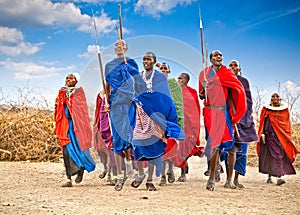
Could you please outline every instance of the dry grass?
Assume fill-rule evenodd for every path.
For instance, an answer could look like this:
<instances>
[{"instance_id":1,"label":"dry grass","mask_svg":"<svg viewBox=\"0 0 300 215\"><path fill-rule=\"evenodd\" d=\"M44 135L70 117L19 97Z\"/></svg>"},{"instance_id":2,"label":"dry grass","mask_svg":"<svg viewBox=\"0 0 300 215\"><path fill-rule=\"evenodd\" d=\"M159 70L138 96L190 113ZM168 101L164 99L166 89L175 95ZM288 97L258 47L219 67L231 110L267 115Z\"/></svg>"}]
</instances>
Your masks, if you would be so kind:
<instances>
[{"instance_id":1,"label":"dry grass","mask_svg":"<svg viewBox=\"0 0 300 215\"><path fill-rule=\"evenodd\" d=\"M0 160L3 161L57 161L61 156L61 152L53 131L53 113L50 111L35 109L0 108Z\"/></svg>"}]
</instances>

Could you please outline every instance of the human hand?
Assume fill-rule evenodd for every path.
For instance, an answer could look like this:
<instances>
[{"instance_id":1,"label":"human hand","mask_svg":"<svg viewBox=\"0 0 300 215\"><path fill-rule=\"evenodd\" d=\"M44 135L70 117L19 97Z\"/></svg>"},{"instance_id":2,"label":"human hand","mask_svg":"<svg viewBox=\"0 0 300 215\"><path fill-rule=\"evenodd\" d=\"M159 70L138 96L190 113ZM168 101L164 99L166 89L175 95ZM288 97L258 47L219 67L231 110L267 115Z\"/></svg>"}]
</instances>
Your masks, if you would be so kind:
<instances>
[{"instance_id":1,"label":"human hand","mask_svg":"<svg viewBox=\"0 0 300 215\"><path fill-rule=\"evenodd\" d=\"M110 105L108 104L107 103L104 107L104 111L106 112L110 112Z\"/></svg>"}]
</instances>

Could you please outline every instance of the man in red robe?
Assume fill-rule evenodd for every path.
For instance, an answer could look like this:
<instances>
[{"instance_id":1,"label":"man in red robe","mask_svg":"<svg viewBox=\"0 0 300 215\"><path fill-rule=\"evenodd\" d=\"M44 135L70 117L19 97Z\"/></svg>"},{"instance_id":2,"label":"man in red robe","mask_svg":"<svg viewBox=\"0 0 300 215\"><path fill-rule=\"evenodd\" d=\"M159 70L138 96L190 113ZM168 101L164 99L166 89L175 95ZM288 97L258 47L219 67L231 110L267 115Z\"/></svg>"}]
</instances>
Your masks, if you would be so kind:
<instances>
[{"instance_id":1,"label":"man in red robe","mask_svg":"<svg viewBox=\"0 0 300 215\"><path fill-rule=\"evenodd\" d=\"M204 155L204 147L200 147L200 105L197 91L187 85L190 79L189 74L185 73L181 73L178 77L178 81L181 86L182 90L184 109L184 131L186 136L185 141L180 143L180 154L186 160L193 155L201 157ZM181 175L178 179L179 182L186 182L186 175L188 172L188 163L186 163L185 167L181 168Z\"/></svg>"},{"instance_id":2,"label":"man in red robe","mask_svg":"<svg viewBox=\"0 0 300 215\"><path fill-rule=\"evenodd\" d=\"M215 50L210 55L210 60L213 66L210 66L201 71L199 77L199 93L200 99L204 99L204 104L203 113L206 132L206 138L207 142L206 147L206 153L210 158L210 173L206 188L208 190L213 191L215 186L215 171L221 152L228 152L229 173L224 187L234 187L232 180L233 169L235 161L235 152L231 150L234 143L233 137L235 124L238 123L245 113L247 108L246 99L246 95L243 86L232 71L222 64L223 62L223 58L222 54L219 50Z\"/></svg>"}]
</instances>

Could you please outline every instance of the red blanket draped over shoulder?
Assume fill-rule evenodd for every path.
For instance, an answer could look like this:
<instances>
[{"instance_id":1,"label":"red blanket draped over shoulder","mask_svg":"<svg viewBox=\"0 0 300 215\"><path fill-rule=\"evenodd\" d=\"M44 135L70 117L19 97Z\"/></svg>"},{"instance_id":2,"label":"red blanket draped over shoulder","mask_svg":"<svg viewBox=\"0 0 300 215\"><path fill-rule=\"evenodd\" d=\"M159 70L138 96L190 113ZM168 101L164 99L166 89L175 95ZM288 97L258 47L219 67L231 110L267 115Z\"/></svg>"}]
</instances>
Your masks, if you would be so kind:
<instances>
[{"instance_id":1,"label":"red blanket draped over shoulder","mask_svg":"<svg viewBox=\"0 0 300 215\"><path fill-rule=\"evenodd\" d=\"M76 89L75 93L71 94L70 98L66 97L67 88L65 87L60 89L58 95L56 99L55 110L56 134L58 140L60 144L60 146L64 146L68 144L70 140L67 135L69 129L68 120L65 114L64 108L64 104L67 105L73 121L74 129L75 134L77 138L82 151L84 151L92 147L92 131L90 123L90 119L88 113L88 107L86 102L86 98L82 87Z\"/></svg>"},{"instance_id":2,"label":"red blanket draped over shoulder","mask_svg":"<svg viewBox=\"0 0 300 215\"><path fill-rule=\"evenodd\" d=\"M200 113L201 113L199 100L198 98L198 94L196 90L188 86L182 86L182 90L184 107L184 130L186 137L185 139L185 143L181 143L180 146L180 152L181 152L183 156L187 156L189 157L193 155L202 156L203 156L203 147L199 148L197 147L200 147Z\"/></svg>"},{"instance_id":3,"label":"red blanket draped over shoulder","mask_svg":"<svg viewBox=\"0 0 300 215\"><path fill-rule=\"evenodd\" d=\"M199 93L203 90L204 73L205 74L207 85L206 91L208 99L203 102L205 106L222 107L226 106L226 101L230 107L230 111L231 121L234 123L238 123L245 113L247 109L246 96L243 86L234 73L229 69L225 67L227 66L222 66L218 72L213 76L209 79L209 74L212 69L212 66L210 66L200 72L199 79ZM232 135L226 125L226 120L224 115L224 111L213 108L205 108L204 106L203 112L205 126L211 140L211 149L217 146L222 142L224 142L232 140ZM232 89L231 90L231 94L232 100L230 101L228 94L228 88Z\"/></svg>"},{"instance_id":4,"label":"red blanket draped over shoulder","mask_svg":"<svg viewBox=\"0 0 300 215\"><path fill-rule=\"evenodd\" d=\"M296 154L300 153L295 146L292 141L292 133L290 121L290 116L288 108L278 111L270 110L265 107L263 107L260 117L260 123L258 131L258 135L259 137L262 135L264 126L265 119L269 116L274 131L287 155L293 164ZM257 150L258 156L260 153L260 143L258 143L257 146Z\"/></svg>"}]
</instances>

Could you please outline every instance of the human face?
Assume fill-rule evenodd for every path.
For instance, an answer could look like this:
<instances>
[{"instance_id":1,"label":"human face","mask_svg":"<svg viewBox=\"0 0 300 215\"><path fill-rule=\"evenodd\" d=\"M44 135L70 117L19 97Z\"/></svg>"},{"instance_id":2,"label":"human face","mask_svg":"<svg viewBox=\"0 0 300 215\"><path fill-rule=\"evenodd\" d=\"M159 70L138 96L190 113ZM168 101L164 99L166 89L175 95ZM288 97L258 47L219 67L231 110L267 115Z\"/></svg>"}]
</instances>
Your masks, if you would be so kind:
<instances>
[{"instance_id":1,"label":"human face","mask_svg":"<svg viewBox=\"0 0 300 215\"><path fill-rule=\"evenodd\" d=\"M119 40L117 41L116 42L114 46L114 50L118 57L119 56L123 56L123 54L121 44ZM127 50L127 46L126 42L122 40L122 43L124 51L125 53Z\"/></svg>"},{"instance_id":2,"label":"human face","mask_svg":"<svg viewBox=\"0 0 300 215\"><path fill-rule=\"evenodd\" d=\"M181 74L178 76L178 83L182 86L186 86L188 82L186 76L187 75Z\"/></svg>"},{"instance_id":3,"label":"human face","mask_svg":"<svg viewBox=\"0 0 300 215\"><path fill-rule=\"evenodd\" d=\"M77 81L74 75L72 74L68 74L66 77L66 78L65 82L67 87L75 87L75 86L77 83Z\"/></svg>"},{"instance_id":4,"label":"human face","mask_svg":"<svg viewBox=\"0 0 300 215\"><path fill-rule=\"evenodd\" d=\"M160 71L166 75L167 76L168 76L170 72L167 65L166 64L162 64L160 67Z\"/></svg>"},{"instance_id":5,"label":"human face","mask_svg":"<svg viewBox=\"0 0 300 215\"><path fill-rule=\"evenodd\" d=\"M271 97L271 104L274 106L280 106L280 100L281 100L279 95L276 93L274 93Z\"/></svg>"},{"instance_id":6,"label":"human face","mask_svg":"<svg viewBox=\"0 0 300 215\"><path fill-rule=\"evenodd\" d=\"M217 66L218 67L222 65L223 57L221 52L217 50L212 53L212 57L211 60L210 60L213 65L213 66Z\"/></svg>"},{"instance_id":7,"label":"human face","mask_svg":"<svg viewBox=\"0 0 300 215\"><path fill-rule=\"evenodd\" d=\"M237 75L239 73L240 69L240 68L237 62L236 61L232 61L229 65L229 66L233 72Z\"/></svg>"},{"instance_id":8,"label":"human face","mask_svg":"<svg viewBox=\"0 0 300 215\"><path fill-rule=\"evenodd\" d=\"M155 62L153 58L152 54L146 54L143 58L143 64L144 68L146 71L150 71L153 70L153 69Z\"/></svg>"}]
</instances>

